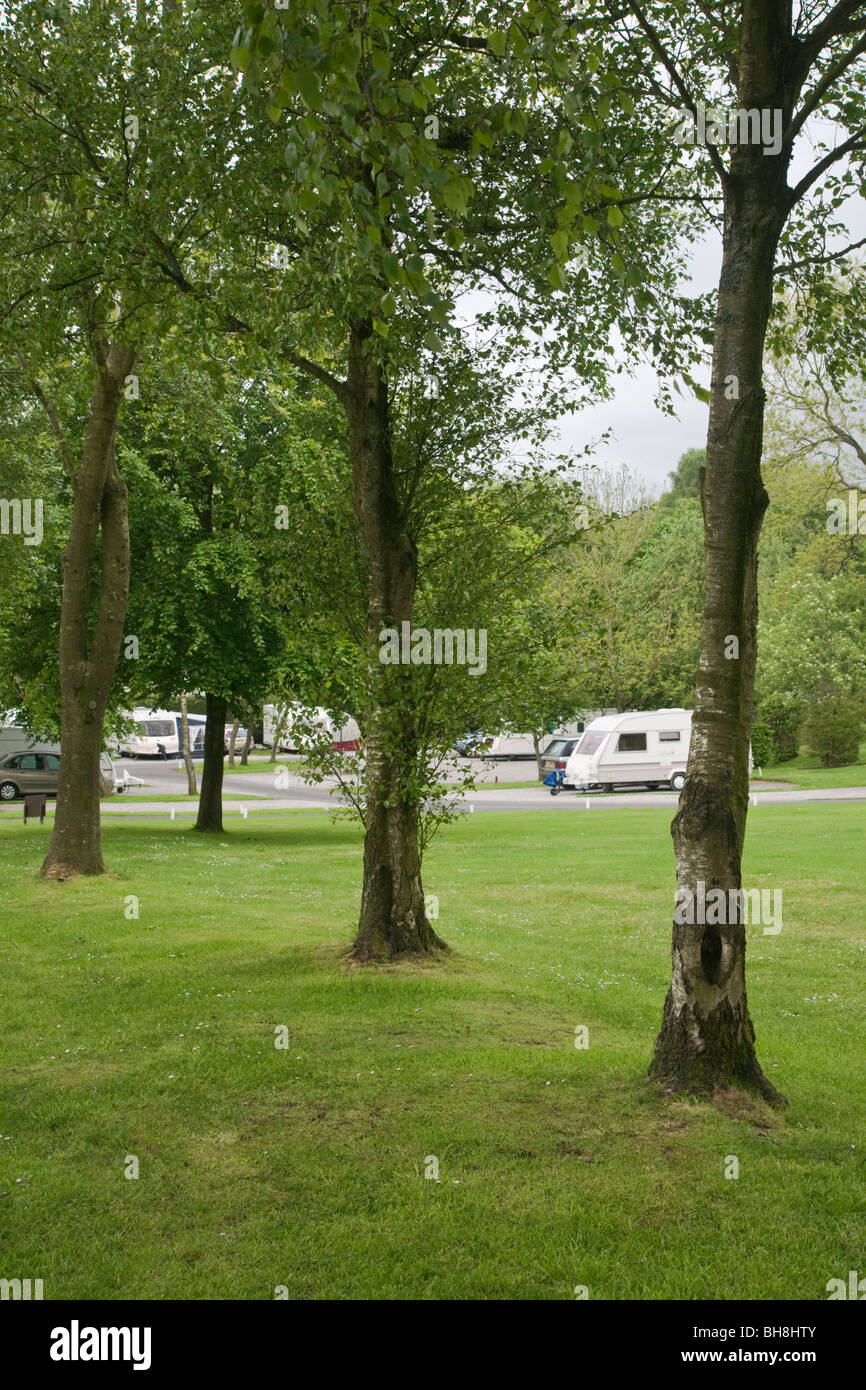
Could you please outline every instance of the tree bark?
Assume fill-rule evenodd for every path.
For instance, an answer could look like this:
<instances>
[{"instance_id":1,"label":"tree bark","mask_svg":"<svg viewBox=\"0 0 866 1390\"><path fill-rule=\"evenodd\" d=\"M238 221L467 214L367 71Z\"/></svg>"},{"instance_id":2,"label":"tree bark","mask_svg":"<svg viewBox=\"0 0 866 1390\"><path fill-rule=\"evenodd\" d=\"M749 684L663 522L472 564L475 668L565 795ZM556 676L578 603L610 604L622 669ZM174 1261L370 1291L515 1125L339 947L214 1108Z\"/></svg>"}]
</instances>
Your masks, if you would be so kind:
<instances>
[{"instance_id":1,"label":"tree bark","mask_svg":"<svg viewBox=\"0 0 866 1390\"><path fill-rule=\"evenodd\" d=\"M228 760L229 766L235 767L235 756L236 740L240 725L240 720L234 717L229 743Z\"/></svg>"},{"instance_id":2,"label":"tree bark","mask_svg":"<svg viewBox=\"0 0 866 1390\"><path fill-rule=\"evenodd\" d=\"M197 780L194 765L191 754L189 732L187 701L187 696L184 692L180 697L181 711L181 749L188 782L188 794L197 795Z\"/></svg>"},{"instance_id":3,"label":"tree bark","mask_svg":"<svg viewBox=\"0 0 866 1390\"><path fill-rule=\"evenodd\" d=\"M287 725L288 717L288 712L286 710L281 716L277 711L274 726L273 741L270 756L270 763L275 764L277 759L280 742Z\"/></svg>"},{"instance_id":4,"label":"tree bark","mask_svg":"<svg viewBox=\"0 0 866 1390\"><path fill-rule=\"evenodd\" d=\"M241 754L240 762L241 766L247 766L250 752L253 744L253 720L255 716L254 711L251 710L248 715L249 720L246 737Z\"/></svg>"},{"instance_id":5,"label":"tree bark","mask_svg":"<svg viewBox=\"0 0 866 1390\"><path fill-rule=\"evenodd\" d=\"M417 548L408 533L397 493L391 447L388 389L384 371L371 352L372 327L367 321L351 327L348 376L343 400L347 415L354 505L364 541L369 577L368 628L368 679L365 752L366 810L362 901L358 930L352 949L353 958L362 962L430 954L445 947L426 917L421 874L420 806L412 788L416 751L411 705L406 696L411 668L379 662L380 630L411 620L417 572Z\"/></svg>"},{"instance_id":6,"label":"tree bark","mask_svg":"<svg viewBox=\"0 0 866 1390\"><path fill-rule=\"evenodd\" d=\"M736 146L724 187L725 213L723 255L716 316L706 465L701 490L705 537L706 575L702 644L686 782L672 827L680 892L739 889L748 800L748 759L757 645L757 556L759 532L768 500L761 477L764 397L762 371L764 340L771 306L773 269L778 238L790 205L786 179L788 156L765 154L760 146ZM785 1103L759 1066L746 992L745 929L735 910L719 925L673 923L672 980L650 1070L669 1089L709 1092L717 1087L738 1086L757 1092L772 1103ZM785 0L771 0L767 5L745 4L741 39L739 107L786 108L778 50L786 32ZM739 656L726 657L730 636L738 638Z\"/></svg>"},{"instance_id":7,"label":"tree bark","mask_svg":"<svg viewBox=\"0 0 866 1390\"><path fill-rule=\"evenodd\" d=\"M122 640L129 587L129 541L126 487L118 472L115 453L115 434L123 383L135 360L134 348L114 343L98 367L80 463L72 476L73 502L69 539L63 554L63 579L59 649L61 701L61 753L56 812L51 843L41 871L45 878L63 880L77 874L96 875L104 872L100 827L101 755L106 707ZM101 568L96 619L91 625L94 574L101 541Z\"/></svg>"},{"instance_id":8,"label":"tree bark","mask_svg":"<svg viewBox=\"0 0 866 1390\"><path fill-rule=\"evenodd\" d=\"M227 702L224 698L206 693L206 722L204 742L204 758L198 814L194 829L201 831L223 833L222 813L222 792L225 745L225 726L227 714Z\"/></svg>"}]
</instances>

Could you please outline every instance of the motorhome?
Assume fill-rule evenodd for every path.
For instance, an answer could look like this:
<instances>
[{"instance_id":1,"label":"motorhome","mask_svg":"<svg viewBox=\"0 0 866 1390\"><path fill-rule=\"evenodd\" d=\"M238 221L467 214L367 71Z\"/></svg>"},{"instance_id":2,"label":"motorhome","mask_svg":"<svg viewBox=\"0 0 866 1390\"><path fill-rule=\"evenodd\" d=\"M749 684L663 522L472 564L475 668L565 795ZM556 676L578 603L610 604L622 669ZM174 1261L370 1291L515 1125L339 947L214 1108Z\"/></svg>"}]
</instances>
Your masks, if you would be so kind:
<instances>
[{"instance_id":1,"label":"motorhome","mask_svg":"<svg viewBox=\"0 0 866 1390\"><path fill-rule=\"evenodd\" d=\"M653 789L664 787L679 791L684 785L691 733L692 711L678 708L650 711L629 711L601 717L589 723L580 741L567 761L561 786L582 790L596 788L611 790L617 787L642 785ZM552 794L556 794L561 788L551 787Z\"/></svg>"}]
</instances>

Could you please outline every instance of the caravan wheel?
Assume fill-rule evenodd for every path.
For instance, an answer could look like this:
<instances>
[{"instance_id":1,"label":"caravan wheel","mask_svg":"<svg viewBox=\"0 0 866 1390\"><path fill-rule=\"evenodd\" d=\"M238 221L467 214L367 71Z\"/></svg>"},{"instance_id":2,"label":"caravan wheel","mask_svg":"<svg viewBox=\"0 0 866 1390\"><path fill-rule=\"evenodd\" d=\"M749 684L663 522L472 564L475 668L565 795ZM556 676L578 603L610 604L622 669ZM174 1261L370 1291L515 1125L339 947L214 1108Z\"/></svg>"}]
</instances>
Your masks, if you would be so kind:
<instances>
[{"instance_id":1,"label":"caravan wheel","mask_svg":"<svg viewBox=\"0 0 866 1390\"><path fill-rule=\"evenodd\" d=\"M677 772L671 777L670 782L671 789L679 793L683 789L685 782L685 773L681 772Z\"/></svg>"}]
</instances>

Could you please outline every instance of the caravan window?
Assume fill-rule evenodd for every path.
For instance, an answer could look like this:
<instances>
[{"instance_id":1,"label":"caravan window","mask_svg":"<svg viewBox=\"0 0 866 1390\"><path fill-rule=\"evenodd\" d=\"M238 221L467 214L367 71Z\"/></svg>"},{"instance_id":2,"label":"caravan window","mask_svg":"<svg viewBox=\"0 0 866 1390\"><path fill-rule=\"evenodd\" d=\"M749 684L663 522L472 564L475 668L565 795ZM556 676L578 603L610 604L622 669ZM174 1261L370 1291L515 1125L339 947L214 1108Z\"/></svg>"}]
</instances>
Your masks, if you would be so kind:
<instances>
[{"instance_id":1,"label":"caravan window","mask_svg":"<svg viewBox=\"0 0 866 1390\"><path fill-rule=\"evenodd\" d=\"M624 733L619 736L617 747L617 751L647 751L647 738L646 733Z\"/></svg>"},{"instance_id":2,"label":"caravan window","mask_svg":"<svg viewBox=\"0 0 866 1390\"><path fill-rule=\"evenodd\" d=\"M586 731L581 739L576 750L579 754L591 754L597 751L607 736L606 732L600 731Z\"/></svg>"},{"instance_id":3,"label":"caravan window","mask_svg":"<svg viewBox=\"0 0 866 1390\"><path fill-rule=\"evenodd\" d=\"M679 741L681 737L680 731L676 730L659 731L659 741Z\"/></svg>"}]
</instances>

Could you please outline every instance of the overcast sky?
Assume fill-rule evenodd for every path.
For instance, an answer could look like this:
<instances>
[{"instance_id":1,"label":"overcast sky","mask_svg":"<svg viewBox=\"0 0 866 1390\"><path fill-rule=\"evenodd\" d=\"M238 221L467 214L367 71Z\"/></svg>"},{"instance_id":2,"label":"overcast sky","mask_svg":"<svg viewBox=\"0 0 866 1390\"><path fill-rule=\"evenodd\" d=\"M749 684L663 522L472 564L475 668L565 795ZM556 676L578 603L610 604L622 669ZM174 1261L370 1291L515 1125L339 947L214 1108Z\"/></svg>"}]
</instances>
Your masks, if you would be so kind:
<instances>
[{"instance_id":1,"label":"overcast sky","mask_svg":"<svg viewBox=\"0 0 866 1390\"><path fill-rule=\"evenodd\" d=\"M675 396L677 416L667 416L655 407L656 375L648 366L631 377L622 378L613 400L563 419L561 434L562 445L582 448L605 430L612 431L611 442L598 447L593 460L600 465L615 466L625 463L633 473L642 478L656 495L667 485L667 476L687 449L705 447L709 408L684 388L682 396ZM683 291L699 293L717 290L722 256L721 235L713 230L692 248L690 259L691 278ZM819 135L831 145L844 138L829 120L811 118L796 143L788 180L793 184L811 168L817 156L812 141ZM839 216L846 223L851 241L866 234L866 205L857 193L847 200ZM711 348L707 347L705 360L694 374L700 385L710 388ZM831 239L830 245L840 244Z\"/></svg>"},{"instance_id":2,"label":"overcast sky","mask_svg":"<svg viewBox=\"0 0 866 1390\"><path fill-rule=\"evenodd\" d=\"M606 429L612 432L610 442L599 445L594 455L594 463L616 467L624 462L633 473L644 480L654 494L660 493L680 457L687 449L705 447L709 407L683 388L683 394L675 396L677 416L666 415L653 404L657 389L655 372L647 365L631 376L621 378L616 394L611 400L563 419L561 439L564 446L583 447L589 439L598 438ZM690 290L696 293L717 288L722 251L720 236L713 234L692 249ZM695 376L701 385L709 387L711 350L708 345L705 362Z\"/></svg>"}]
</instances>

